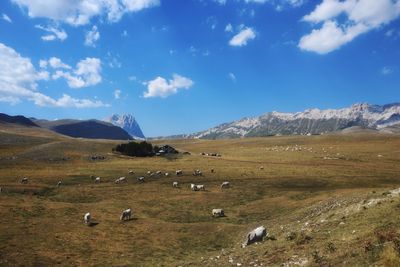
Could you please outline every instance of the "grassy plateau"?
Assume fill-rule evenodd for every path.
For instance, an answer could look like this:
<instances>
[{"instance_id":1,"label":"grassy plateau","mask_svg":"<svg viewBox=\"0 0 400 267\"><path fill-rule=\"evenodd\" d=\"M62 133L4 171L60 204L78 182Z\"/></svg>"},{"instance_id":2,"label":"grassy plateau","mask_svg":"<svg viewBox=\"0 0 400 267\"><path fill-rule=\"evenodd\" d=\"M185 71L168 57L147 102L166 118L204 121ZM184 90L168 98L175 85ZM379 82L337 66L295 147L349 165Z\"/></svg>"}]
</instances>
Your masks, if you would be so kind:
<instances>
[{"instance_id":1,"label":"grassy plateau","mask_svg":"<svg viewBox=\"0 0 400 267\"><path fill-rule=\"evenodd\" d=\"M400 195L395 189L400 187L400 136L368 133L234 139L230 140L174 140L152 141L158 145L169 144L182 152L187 151L191 154L166 157L132 158L112 153L112 148L122 141L91 140L70 138L39 129L7 126L2 125L0 131L0 266L286 266L400 266ZM241 244L249 231L262 224L267 228L269 239L241 249ZM133 212L133 220L121 222L118 216L129 207ZM190 183L205 184L206 191L194 192L190 190ZM213 218L211 212L212 208L223 208L226 217ZM90 211L94 223L90 226L83 224L83 215ZM122 176L127 177L128 183L115 184L114 180ZM171 174L151 177L146 173L159 171ZM232 188L220 190L222 181L229 181ZM221 157L203 156L202 153L220 153ZM192 176L194 169L202 170L203 176ZM146 176L146 183L137 182L138 176ZM28 184L20 184L20 178L29 177ZM183 169L183 175L178 177L174 174L177 169ZM96 176L101 176L101 183L93 183ZM172 188L173 181L179 181L179 188ZM91 159L100 154L104 159ZM58 181L62 181L61 187L56 186Z\"/></svg>"}]
</instances>

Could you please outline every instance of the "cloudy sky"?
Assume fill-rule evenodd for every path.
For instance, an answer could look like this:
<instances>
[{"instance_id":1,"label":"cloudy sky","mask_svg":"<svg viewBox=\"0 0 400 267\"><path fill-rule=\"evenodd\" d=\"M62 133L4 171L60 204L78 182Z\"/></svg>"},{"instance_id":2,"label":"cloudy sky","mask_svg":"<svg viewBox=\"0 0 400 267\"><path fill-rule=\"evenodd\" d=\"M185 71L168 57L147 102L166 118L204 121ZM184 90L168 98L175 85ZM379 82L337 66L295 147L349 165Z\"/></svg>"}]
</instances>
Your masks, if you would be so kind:
<instances>
[{"instance_id":1,"label":"cloudy sky","mask_svg":"<svg viewBox=\"0 0 400 267\"><path fill-rule=\"evenodd\" d=\"M0 112L47 119L68 118L86 119L93 118L102 119L114 113L131 113L136 117L146 136L153 136L195 132L225 122L274 110L285 112L300 111L307 108L341 108L360 101L378 104L399 102L400 90L400 0L155 0L2 0L0 4Z\"/></svg>"}]
</instances>

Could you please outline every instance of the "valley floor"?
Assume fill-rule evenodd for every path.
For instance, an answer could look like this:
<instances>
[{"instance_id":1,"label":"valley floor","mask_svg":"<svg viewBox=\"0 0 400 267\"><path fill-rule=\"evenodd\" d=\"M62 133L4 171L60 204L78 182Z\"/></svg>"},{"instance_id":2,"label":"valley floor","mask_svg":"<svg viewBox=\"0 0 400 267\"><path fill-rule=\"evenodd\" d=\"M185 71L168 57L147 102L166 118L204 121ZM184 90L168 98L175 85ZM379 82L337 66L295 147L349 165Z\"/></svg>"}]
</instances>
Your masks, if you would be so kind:
<instances>
[{"instance_id":1,"label":"valley floor","mask_svg":"<svg viewBox=\"0 0 400 267\"><path fill-rule=\"evenodd\" d=\"M168 158L129 158L112 153L112 148L119 142L69 138L28 128L24 130L1 128L0 137L0 266L93 266L320 266L367 266L371 265L396 266L400 265L400 202L399 191L393 190L400 187L400 135L366 134L254 138L212 141L202 140L153 141L157 144L169 144L181 151L187 151L192 154ZM244 248L240 246L247 232L263 224L269 232L269 240ZM128 207L133 210L133 219L124 223L119 220L120 213ZM210 211L214 208L224 208L226 217L213 218ZM90 227L83 224L83 214L90 212L95 223ZM205 184L206 191L194 192L190 190L190 183ZM172 175L151 177L146 173L159 171ZM115 184L114 179L127 176L128 183ZM222 181L230 181L232 188L220 190ZM201 169L203 176L192 176L194 169ZM220 153L221 157L203 156L202 153ZM146 176L146 183L137 183L138 176ZM183 177L174 176L177 169L183 169ZM29 178L28 184L21 184L20 179L25 176ZM180 188L172 188L172 181L179 181ZM101 176L101 183L95 184L93 179ZM60 187L55 186L59 180L63 182Z\"/></svg>"}]
</instances>

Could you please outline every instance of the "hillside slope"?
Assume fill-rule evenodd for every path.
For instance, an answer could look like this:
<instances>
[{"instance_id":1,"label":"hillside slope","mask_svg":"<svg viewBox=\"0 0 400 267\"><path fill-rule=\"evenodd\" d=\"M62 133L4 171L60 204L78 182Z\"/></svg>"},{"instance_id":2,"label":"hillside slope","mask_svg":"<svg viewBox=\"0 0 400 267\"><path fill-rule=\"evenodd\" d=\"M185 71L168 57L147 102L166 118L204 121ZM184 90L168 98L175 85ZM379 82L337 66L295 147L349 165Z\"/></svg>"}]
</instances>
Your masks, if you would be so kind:
<instances>
[{"instance_id":1,"label":"hillside slope","mask_svg":"<svg viewBox=\"0 0 400 267\"><path fill-rule=\"evenodd\" d=\"M23 116L19 115L15 116L11 116L3 113L0 113L0 123L9 123L16 124L24 126L29 126L38 127L38 125L36 124L31 120Z\"/></svg>"},{"instance_id":2,"label":"hillside slope","mask_svg":"<svg viewBox=\"0 0 400 267\"><path fill-rule=\"evenodd\" d=\"M54 121L42 120L36 120L35 122L40 126L49 129L58 133L72 137L78 138L101 139L124 140L132 140L133 138L125 131L119 127L112 125L112 124L97 120L89 120L85 121L75 120L58 120Z\"/></svg>"}]
</instances>

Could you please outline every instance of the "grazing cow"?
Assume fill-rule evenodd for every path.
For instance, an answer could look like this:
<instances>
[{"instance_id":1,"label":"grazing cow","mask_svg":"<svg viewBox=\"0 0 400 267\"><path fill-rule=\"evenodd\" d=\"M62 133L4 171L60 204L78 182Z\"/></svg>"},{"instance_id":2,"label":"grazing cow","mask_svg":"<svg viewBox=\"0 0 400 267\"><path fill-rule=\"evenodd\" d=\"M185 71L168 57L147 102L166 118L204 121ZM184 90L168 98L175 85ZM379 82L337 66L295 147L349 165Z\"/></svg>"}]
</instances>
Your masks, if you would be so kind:
<instances>
[{"instance_id":1,"label":"grazing cow","mask_svg":"<svg viewBox=\"0 0 400 267\"><path fill-rule=\"evenodd\" d=\"M212 215L215 217L223 217L224 215L224 211L221 209L213 209L212 211Z\"/></svg>"},{"instance_id":2,"label":"grazing cow","mask_svg":"<svg viewBox=\"0 0 400 267\"><path fill-rule=\"evenodd\" d=\"M156 172L156 175L160 175L158 176L162 175L162 173L160 170Z\"/></svg>"},{"instance_id":3,"label":"grazing cow","mask_svg":"<svg viewBox=\"0 0 400 267\"><path fill-rule=\"evenodd\" d=\"M165 172L165 176L168 177L169 175L168 171L166 174Z\"/></svg>"},{"instance_id":4,"label":"grazing cow","mask_svg":"<svg viewBox=\"0 0 400 267\"><path fill-rule=\"evenodd\" d=\"M214 173L216 171L213 169L211 169L211 173Z\"/></svg>"},{"instance_id":5,"label":"grazing cow","mask_svg":"<svg viewBox=\"0 0 400 267\"><path fill-rule=\"evenodd\" d=\"M196 169L195 171L194 169L193 176L202 176L202 172L200 170Z\"/></svg>"},{"instance_id":6,"label":"grazing cow","mask_svg":"<svg viewBox=\"0 0 400 267\"><path fill-rule=\"evenodd\" d=\"M129 170L128 174L129 173L130 174L134 174L134 171L133 170Z\"/></svg>"},{"instance_id":7,"label":"grazing cow","mask_svg":"<svg viewBox=\"0 0 400 267\"><path fill-rule=\"evenodd\" d=\"M145 177L141 176L143 177L138 177L137 180L141 183L145 182Z\"/></svg>"},{"instance_id":8,"label":"grazing cow","mask_svg":"<svg viewBox=\"0 0 400 267\"><path fill-rule=\"evenodd\" d=\"M258 169L263 170L264 170L264 167L263 166L259 166L261 167Z\"/></svg>"},{"instance_id":9,"label":"grazing cow","mask_svg":"<svg viewBox=\"0 0 400 267\"><path fill-rule=\"evenodd\" d=\"M100 183L101 181L101 177L96 177L95 179L95 183Z\"/></svg>"},{"instance_id":10,"label":"grazing cow","mask_svg":"<svg viewBox=\"0 0 400 267\"><path fill-rule=\"evenodd\" d=\"M60 187L62 183L63 182L59 181L58 180L57 187Z\"/></svg>"},{"instance_id":11,"label":"grazing cow","mask_svg":"<svg viewBox=\"0 0 400 267\"><path fill-rule=\"evenodd\" d=\"M221 189L225 188L229 188L230 187L230 183L227 181L226 181L222 183L220 187Z\"/></svg>"},{"instance_id":12,"label":"grazing cow","mask_svg":"<svg viewBox=\"0 0 400 267\"><path fill-rule=\"evenodd\" d=\"M84 222L87 226L88 225L91 223L91 215L89 212L85 214L84 217Z\"/></svg>"},{"instance_id":13,"label":"grazing cow","mask_svg":"<svg viewBox=\"0 0 400 267\"><path fill-rule=\"evenodd\" d=\"M203 185L196 185L197 189L200 191L205 191L205 186Z\"/></svg>"},{"instance_id":14,"label":"grazing cow","mask_svg":"<svg viewBox=\"0 0 400 267\"><path fill-rule=\"evenodd\" d=\"M20 181L21 184L27 184L28 182L28 178L27 177L23 177Z\"/></svg>"},{"instance_id":15,"label":"grazing cow","mask_svg":"<svg viewBox=\"0 0 400 267\"><path fill-rule=\"evenodd\" d=\"M192 183L190 186L192 191L198 191L198 189L196 185Z\"/></svg>"},{"instance_id":16,"label":"grazing cow","mask_svg":"<svg viewBox=\"0 0 400 267\"><path fill-rule=\"evenodd\" d=\"M147 173L149 176L152 172L151 171L147 171Z\"/></svg>"},{"instance_id":17,"label":"grazing cow","mask_svg":"<svg viewBox=\"0 0 400 267\"><path fill-rule=\"evenodd\" d=\"M174 184L172 184L174 188L178 188L178 182L176 181L174 182L172 183Z\"/></svg>"},{"instance_id":18,"label":"grazing cow","mask_svg":"<svg viewBox=\"0 0 400 267\"><path fill-rule=\"evenodd\" d=\"M183 171L181 170L176 170L176 175L179 176L183 174Z\"/></svg>"},{"instance_id":19,"label":"grazing cow","mask_svg":"<svg viewBox=\"0 0 400 267\"><path fill-rule=\"evenodd\" d=\"M202 190L200 191L205 191L205 187L206 186L202 185L191 184L191 190L194 191L198 191Z\"/></svg>"},{"instance_id":20,"label":"grazing cow","mask_svg":"<svg viewBox=\"0 0 400 267\"><path fill-rule=\"evenodd\" d=\"M263 240L267 235L267 231L265 227L263 226L261 226L257 228L248 233L245 241L242 245L242 247L252 244L256 242L263 241Z\"/></svg>"},{"instance_id":21,"label":"grazing cow","mask_svg":"<svg viewBox=\"0 0 400 267\"><path fill-rule=\"evenodd\" d=\"M122 221L130 220L131 219L131 215L132 213L130 208L125 210L124 210L121 215L120 218L121 222Z\"/></svg>"},{"instance_id":22,"label":"grazing cow","mask_svg":"<svg viewBox=\"0 0 400 267\"><path fill-rule=\"evenodd\" d=\"M116 185L117 184L124 182L127 182L126 177L121 177L115 180Z\"/></svg>"}]
</instances>

